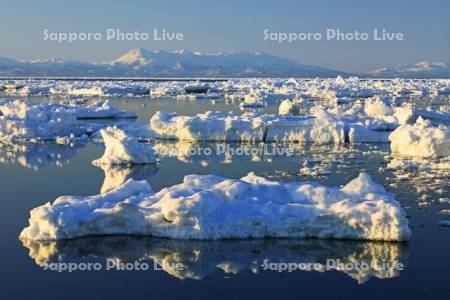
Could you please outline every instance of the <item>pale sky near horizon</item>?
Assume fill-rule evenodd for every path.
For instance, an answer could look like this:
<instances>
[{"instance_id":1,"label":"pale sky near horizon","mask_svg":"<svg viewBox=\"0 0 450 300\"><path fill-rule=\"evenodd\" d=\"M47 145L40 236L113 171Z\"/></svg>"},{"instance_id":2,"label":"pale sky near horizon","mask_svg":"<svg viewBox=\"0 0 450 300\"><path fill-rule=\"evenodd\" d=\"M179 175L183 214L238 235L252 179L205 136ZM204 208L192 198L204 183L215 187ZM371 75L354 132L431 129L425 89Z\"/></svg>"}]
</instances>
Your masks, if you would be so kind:
<instances>
[{"instance_id":1,"label":"pale sky near horizon","mask_svg":"<svg viewBox=\"0 0 450 300\"><path fill-rule=\"evenodd\" d=\"M35 59L55 57L94 62L102 62L112 60L137 45L152 50L160 49L173 50L184 48L193 51L215 52L226 51L266 52L271 54L296 60L301 63L317 65L349 72L362 72L385 66L414 63L424 60L450 63L450 1L442 0L352 1L348 0L336 1L329 0L303 1L271 0L181 1L96 0L81 0L72 2L51 0L32 1L16 0L1 0L0 21L0 56L24 59ZM106 41L104 32L109 28L117 28L123 32L138 30L152 33L155 28L184 34L183 41ZM101 32L104 38L99 41L76 41L69 44L43 40L45 28L52 32ZM264 29L270 32L319 32L324 36L321 41L299 41L279 43L275 41L264 40ZM339 28L345 32L369 32L370 41L326 41L325 32L329 29ZM372 33L374 28L403 33L406 38L402 41L372 41Z\"/></svg>"}]
</instances>

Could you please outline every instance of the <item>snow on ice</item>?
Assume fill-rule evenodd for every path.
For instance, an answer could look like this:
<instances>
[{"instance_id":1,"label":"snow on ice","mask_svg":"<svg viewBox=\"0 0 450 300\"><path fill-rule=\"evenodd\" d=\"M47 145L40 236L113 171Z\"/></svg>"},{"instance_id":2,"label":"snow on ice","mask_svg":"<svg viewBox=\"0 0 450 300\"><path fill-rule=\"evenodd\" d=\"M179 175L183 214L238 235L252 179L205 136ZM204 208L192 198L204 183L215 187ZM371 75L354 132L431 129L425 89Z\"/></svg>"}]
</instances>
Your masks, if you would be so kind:
<instances>
[{"instance_id":1,"label":"snow on ice","mask_svg":"<svg viewBox=\"0 0 450 300\"><path fill-rule=\"evenodd\" d=\"M396 241L407 241L411 234L405 212L398 202L378 184L372 181L369 175L362 173L342 188L327 187L311 182L292 182L288 183L271 181L250 173L240 179L228 179L213 175L187 175L180 184L165 188L155 194L145 181L128 180L122 185L106 193L88 197L76 196L64 196L34 209L30 213L29 226L22 231L20 238L26 240L54 240L75 238L94 235L144 235L177 239L221 239L266 238L306 238L310 237L321 238Z\"/></svg>"},{"instance_id":2,"label":"snow on ice","mask_svg":"<svg viewBox=\"0 0 450 300\"><path fill-rule=\"evenodd\" d=\"M128 136L123 130L111 126L100 130L101 135L105 145L105 150L102 157L93 161L93 165L123 165L156 163L157 159L157 155L151 146L143 144L138 142L137 138Z\"/></svg>"}]
</instances>

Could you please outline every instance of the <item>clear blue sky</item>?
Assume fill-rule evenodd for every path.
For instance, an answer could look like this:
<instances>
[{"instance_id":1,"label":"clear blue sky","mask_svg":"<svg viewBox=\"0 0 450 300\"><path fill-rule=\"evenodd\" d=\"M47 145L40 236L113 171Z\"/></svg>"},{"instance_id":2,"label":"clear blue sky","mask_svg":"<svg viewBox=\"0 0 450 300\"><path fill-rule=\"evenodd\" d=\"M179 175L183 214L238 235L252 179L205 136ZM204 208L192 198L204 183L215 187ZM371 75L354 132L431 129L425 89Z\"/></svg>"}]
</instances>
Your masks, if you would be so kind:
<instances>
[{"instance_id":1,"label":"clear blue sky","mask_svg":"<svg viewBox=\"0 0 450 300\"><path fill-rule=\"evenodd\" d=\"M366 71L380 66L413 63L423 60L450 62L450 1L443 0L351 1L347 0L311 1L256 0L252 1L225 0L221 1L205 0L189 1L183 0L169 1L105 0L49 1L1 0L0 19L0 56L27 59L58 57L97 62L112 60L135 45L150 49L162 49L173 50L183 48L208 52L223 51L261 51L292 59L307 64L314 64L345 71ZM104 32L108 28L119 28L124 31L132 30L151 31L156 27L184 33L184 40L176 42L148 41L144 42L112 41L76 42L69 44L60 44L43 40L43 32L45 28L57 32ZM281 44L263 40L265 28L275 32L323 32L328 28L340 28L347 31L359 30L371 32L373 28L385 28L391 31L403 32L407 38L403 41L378 42L372 41L306 41Z\"/></svg>"}]
</instances>

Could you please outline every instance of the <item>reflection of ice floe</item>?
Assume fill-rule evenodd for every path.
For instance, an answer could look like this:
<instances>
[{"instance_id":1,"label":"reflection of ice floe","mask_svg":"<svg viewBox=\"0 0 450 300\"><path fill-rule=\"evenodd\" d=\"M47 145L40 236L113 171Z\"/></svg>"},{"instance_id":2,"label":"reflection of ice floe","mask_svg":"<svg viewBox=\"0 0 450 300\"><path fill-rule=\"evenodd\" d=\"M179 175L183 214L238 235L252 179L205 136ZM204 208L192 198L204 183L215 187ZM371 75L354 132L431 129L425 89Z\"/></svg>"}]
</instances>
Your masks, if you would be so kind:
<instances>
[{"instance_id":1,"label":"reflection of ice floe","mask_svg":"<svg viewBox=\"0 0 450 300\"><path fill-rule=\"evenodd\" d=\"M334 270L345 273L362 284L372 277L383 279L398 277L407 263L408 250L405 244L395 243L317 240L312 239L304 240L277 240L269 239L257 240L191 241L182 241L140 237L120 236L106 236L60 241L49 241L43 242L24 240L23 245L29 249L29 255L40 266L53 263L69 263L75 261L94 259L105 259L117 261L124 263L144 262L148 260L154 260L168 274L181 279L202 279L220 268L226 273L235 274L245 271L250 271L254 274L272 270L270 263L289 263L308 267L295 270L324 272ZM333 266L331 262L341 263Z\"/></svg>"},{"instance_id":2,"label":"reflection of ice floe","mask_svg":"<svg viewBox=\"0 0 450 300\"><path fill-rule=\"evenodd\" d=\"M104 181L101 188L101 193L105 193L110 191L118 187L124 183L131 178L135 180L141 180L156 173L159 169L154 165L141 165L127 166L102 165L100 166L104 172L105 176Z\"/></svg>"},{"instance_id":3,"label":"reflection of ice floe","mask_svg":"<svg viewBox=\"0 0 450 300\"><path fill-rule=\"evenodd\" d=\"M214 161L224 163L230 163L234 161L263 161L271 162L274 157L291 156L299 149L305 148L299 144L265 143L235 143L231 142L215 143L202 143L183 141L156 141L154 147L158 154L163 157L174 157L183 162L190 163L202 161Z\"/></svg>"},{"instance_id":4,"label":"reflection of ice floe","mask_svg":"<svg viewBox=\"0 0 450 300\"><path fill-rule=\"evenodd\" d=\"M82 144L70 145L64 145L49 143L23 143L13 144L0 142L0 162L4 163L13 164L17 163L27 168L38 170L47 166L50 165L62 166L70 162L69 161L83 145Z\"/></svg>"},{"instance_id":5,"label":"reflection of ice floe","mask_svg":"<svg viewBox=\"0 0 450 300\"><path fill-rule=\"evenodd\" d=\"M67 239L92 235L117 234L129 234L188 239L260 238L267 237L290 238L302 238L311 237L324 238L399 241L408 240L410 235L407 218L399 203L379 185L373 182L368 174L362 174L341 188L329 188L316 183L304 182L291 182L287 183L267 180L251 173L239 180L228 179L213 175L186 175L182 183L154 193L146 182L130 180L108 193L89 197L65 196L57 198L52 204L48 203L34 209L30 213L29 226L22 231L21 239L44 240Z\"/></svg>"}]
</instances>

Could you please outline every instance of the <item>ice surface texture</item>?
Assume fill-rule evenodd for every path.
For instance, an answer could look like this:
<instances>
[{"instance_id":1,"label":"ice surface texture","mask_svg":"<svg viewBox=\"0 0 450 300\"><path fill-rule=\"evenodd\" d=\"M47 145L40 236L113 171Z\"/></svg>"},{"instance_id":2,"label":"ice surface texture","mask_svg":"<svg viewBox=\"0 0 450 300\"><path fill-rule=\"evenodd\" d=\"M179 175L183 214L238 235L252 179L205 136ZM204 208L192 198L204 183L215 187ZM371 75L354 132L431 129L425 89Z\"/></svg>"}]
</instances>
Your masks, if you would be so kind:
<instances>
[{"instance_id":1,"label":"ice surface texture","mask_svg":"<svg viewBox=\"0 0 450 300\"><path fill-rule=\"evenodd\" d=\"M228 179L213 175L187 175L181 184L175 185L154 193L145 181L135 181L131 179L107 193L89 197L65 196L57 198L52 204L48 203L32 210L28 225L19 236L23 239L36 240L49 240L68 239L94 235L143 235L181 239L201 239L286 238L321 238L396 241L405 241L409 239L410 231L405 213L398 202L379 185L373 182L369 175L363 173L342 188L326 187L316 183L306 182L292 182L288 183L271 181L251 173L240 179Z\"/></svg>"}]
</instances>

